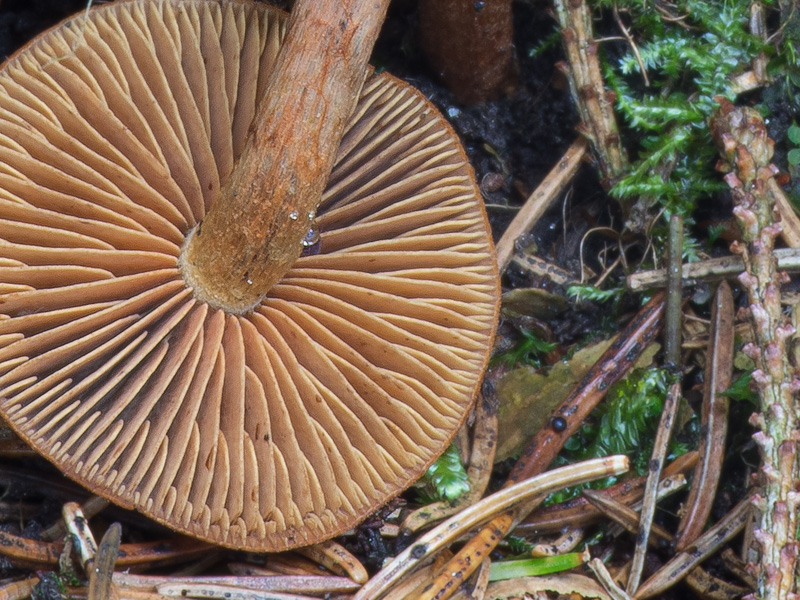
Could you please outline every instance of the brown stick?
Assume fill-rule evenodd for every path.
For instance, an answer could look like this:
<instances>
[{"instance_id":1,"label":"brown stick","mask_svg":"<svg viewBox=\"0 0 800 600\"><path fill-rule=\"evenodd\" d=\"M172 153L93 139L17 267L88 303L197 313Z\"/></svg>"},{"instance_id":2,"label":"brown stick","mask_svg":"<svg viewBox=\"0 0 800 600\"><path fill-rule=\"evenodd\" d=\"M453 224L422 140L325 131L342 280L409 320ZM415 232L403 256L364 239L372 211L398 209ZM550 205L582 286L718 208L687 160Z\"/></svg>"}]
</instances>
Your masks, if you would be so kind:
<instances>
[{"instance_id":1,"label":"brown stick","mask_svg":"<svg viewBox=\"0 0 800 600\"><path fill-rule=\"evenodd\" d=\"M551 427L544 428L531 440L509 476L507 484L515 483L538 473L547 468L569 438L581 425L590 412L604 396L609 387L621 379L628 371L661 328L664 298L662 294L656 294L641 310L621 333L619 339L608 349L574 390L554 412L553 416L563 418L566 422L566 428L557 430Z\"/></svg>"},{"instance_id":2,"label":"brown stick","mask_svg":"<svg viewBox=\"0 0 800 600\"><path fill-rule=\"evenodd\" d=\"M0 586L0 599L5 600L13 600L26 598L30 597L36 585L40 582L40 578L37 575L23 580L6 583Z\"/></svg>"},{"instance_id":3,"label":"brown stick","mask_svg":"<svg viewBox=\"0 0 800 600\"><path fill-rule=\"evenodd\" d=\"M354 107L367 72L367 63L390 0L299 0L292 11L287 35L245 147L232 174L206 216L188 236L180 258L180 266L184 277L199 299L233 313L243 313L255 306L301 254L303 240L311 226L346 123Z\"/></svg>"},{"instance_id":4,"label":"brown stick","mask_svg":"<svg viewBox=\"0 0 800 600\"><path fill-rule=\"evenodd\" d=\"M118 597L112 580L114 568L119 551L120 543L121 526L117 523L113 523L106 532L103 537L92 565L87 574L89 582L87 600L104 600Z\"/></svg>"},{"instance_id":5,"label":"brown stick","mask_svg":"<svg viewBox=\"0 0 800 600\"><path fill-rule=\"evenodd\" d=\"M682 217L673 214L669 222L669 234L667 278L667 296L665 310L664 356L666 364L678 367L681 363L681 336L682 314L682 272L683 224Z\"/></svg>"},{"instance_id":6,"label":"brown stick","mask_svg":"<svg viewBox=\"0 0 800 600\"><path fill-rule=\"evenodd\" d=\"M121 545L116 565L124 568L146 564L151 567L177 562L183 562L199 556L205 556L214 549L207 544L188 538L178 538L166 540ZM6 558L13 564L37 569L47 565L57 565L60 556L64 550L64 542L48 542L31 540L0 531L0 555Z\"/></svg>"}]
</instances>

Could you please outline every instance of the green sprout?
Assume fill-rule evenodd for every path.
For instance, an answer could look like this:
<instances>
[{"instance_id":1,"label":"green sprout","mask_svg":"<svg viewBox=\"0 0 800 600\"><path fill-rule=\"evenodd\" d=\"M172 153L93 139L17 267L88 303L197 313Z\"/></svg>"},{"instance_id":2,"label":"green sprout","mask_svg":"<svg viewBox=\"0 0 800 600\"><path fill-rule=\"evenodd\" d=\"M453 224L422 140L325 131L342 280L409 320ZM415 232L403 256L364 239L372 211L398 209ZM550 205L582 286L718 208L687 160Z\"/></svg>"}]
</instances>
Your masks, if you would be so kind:
<instances>
[{"instance_id":1,"label":"green sprout","mask_svg":"<svg viewBox=\"0 0 800 600\"><path fill-rule=\"evenodd\" d=\"M589 558L588 552L574 552L553 556L548 556L517 560L492 562L490 570L489 581L497 581L521 577L538 576L565 571L578 567L585 563Z\"/></svg>"},{"instance_id":2,"label":"green sprout","mask_svg":"<svg viewBox=\"0 0 800 600\"><path fill-rule=\"evenodd\" d=\"M731 384L729 388L721 395L723 395L734 401L751 403L754 408L758 408L759 404L758 396L751 387L752 377L751 372L744 372L739 375Z\"/></svg>"},{"instance_id":3,"label":"green sprout","mask_svg":"<svg viewBox=\"0 0 800 600\"><path fill-rule=\"evenodd\" d=\"M787 137L789 140L795 147L789 150L787 156L787 160L790 166L793 167L800 165L800 128L795 123L787 130Z\"/></svg>"},{"instance_id":4,"label":"green sprout","mask_svg":"<svg viewBox=\"0 0 800 600\"><path fill-rule=\"evenodd\" d=\"M420 502L427 504L437 501L445 501L452 502L465 493L469 491L469 479L458 452L454 445L450 445L446 451L431 465L425 474L419 481L417 485L417 490Z\"/></svg>"},{"instance_id":5,"label":"green sprout","mask_svg":"<svg viewBox=\"0 0 800 600\"><path fill-rule=\"evenodd\" d=\"M625 294L625 287L618 287L606 289L601 289L592 285L584 284L572 284L567 289L566 294L577 303L588 301L599 303L605 303L610 301L617 302Z\"/></svg>"},{"instance_id":6,"label":"green sprout","mask_svg":"<svg viewBox=\"0 0 800 600\"><path fill-rule=\"evenodd\" d=\"M492 357L491 364L494 366L501 364L511 367L518 365L527 365L537 367L541 366L541 361L546 354L554 350L557 345L543 340L535 334L523 329L520 333L520 337L514 345L509 349L499 353Z\"/></svg>"}]
</instances>

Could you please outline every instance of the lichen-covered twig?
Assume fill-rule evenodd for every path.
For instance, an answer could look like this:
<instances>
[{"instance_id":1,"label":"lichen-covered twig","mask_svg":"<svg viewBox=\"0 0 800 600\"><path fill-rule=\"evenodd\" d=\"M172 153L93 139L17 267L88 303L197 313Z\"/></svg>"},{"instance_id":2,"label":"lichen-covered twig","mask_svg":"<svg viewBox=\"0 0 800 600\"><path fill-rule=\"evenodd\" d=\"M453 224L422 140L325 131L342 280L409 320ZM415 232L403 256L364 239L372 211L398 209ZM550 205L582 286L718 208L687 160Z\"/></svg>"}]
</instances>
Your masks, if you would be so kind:
<instances>
[{"instance_id":1,"label":"lichen-covered twig","mask_svg":"<svg viewBox=\"0 0 800 600\"><path fill-rule=\"evenodd\" d=\"M683 241L683 221L680 215L672 215L669 222L669 246L667 270L667 295L665 305L665 343L664 354L666 363L675 367L681 366L681 335L682 313L682 263Z\"/></svg>"},{"instance_id":2,"label":"lichen-covered twig","mask_svg":"<svg viewBox=\"0 0 800 600\"><path fill-rule=\"evenodd\" d=\"M692 263L684 263L682 269L683 286L690 287L700 282L712 282L727 278L732 279L744 270L744 263L740 255L733 255L719 258L709 259ZM656 269L637 272L628 276L626 284L630 291L637 292L656 287L663 287L667 280L667 269ZM800 271L800 248L782 248L774 251L779 270L790 272Z\"/></svg>"},{"instance_id":3,"label":"lichen-covered twig","mask_svg":"<svg viewBox=\"0 0 800 600\"><path fill-rule=\"evenodd\" d=\"M711 130L723 156L728 173L725 178L732 191L735 204L734 213L740 223L742 242L734 244L733 250L741 254L746 270L739 278L748 293L750 319L754 330L756 343L747 346L746 350L757 366L752 376L759 394L761 412L751 419L760 430L754 437L760 449L762 460L760 490L754 501L760 513L760 520L754 533L761 550L756 597L764 600L796 598L795 585L798 554L797 525L798 495L798 466L797 443L800 436L797 426L799 380L797 369L789 363L785 342L795 331L781 309L780 286L787 277L779 272L773 250L774 242L781 230L770 182L777 170L771 163L773 145L767 134L763 120L757 111L749 108L735 108L729 101L721 100L721 107L711 121Z\"/></svg>"}]
</instances>

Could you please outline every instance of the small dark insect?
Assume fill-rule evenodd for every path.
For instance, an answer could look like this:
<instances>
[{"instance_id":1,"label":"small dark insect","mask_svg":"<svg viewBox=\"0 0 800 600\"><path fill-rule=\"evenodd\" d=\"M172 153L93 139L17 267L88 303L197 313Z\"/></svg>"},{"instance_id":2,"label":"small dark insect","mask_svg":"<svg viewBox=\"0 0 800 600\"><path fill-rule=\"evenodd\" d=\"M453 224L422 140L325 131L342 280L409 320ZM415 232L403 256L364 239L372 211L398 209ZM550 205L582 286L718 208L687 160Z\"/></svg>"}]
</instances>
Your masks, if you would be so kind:
<instances>
[{"instance_id":1,"label":"small dark insect","mask_svg":"<svg viewBox=\"0 0 800 600\"><path fill-rule=\"evenodd\" d=\"M557 432L562 432L566 430L568 425L566 420L562 417L555 417L551 419L550 425L552 429Z\"/></svg>"}]
</instances>

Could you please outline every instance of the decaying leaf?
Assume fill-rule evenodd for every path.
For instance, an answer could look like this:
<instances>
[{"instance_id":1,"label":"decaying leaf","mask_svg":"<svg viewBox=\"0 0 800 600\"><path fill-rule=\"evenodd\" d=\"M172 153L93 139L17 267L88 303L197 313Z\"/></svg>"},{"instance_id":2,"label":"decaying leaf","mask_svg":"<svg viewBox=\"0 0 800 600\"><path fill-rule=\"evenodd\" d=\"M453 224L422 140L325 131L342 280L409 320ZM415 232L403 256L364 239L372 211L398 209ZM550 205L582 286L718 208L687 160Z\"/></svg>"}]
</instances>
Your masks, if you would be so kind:
<instances>
[{"instance_id":1,"label":"decaying leaf","mask_svg":"<svg viewBox=\"0 0 800 600\"><path fill-rule=\"evenodd\" d=\"M504 293L502 299L502 313L507 316L529 316L545 320L554 318L563 312L569 307L565 297L536 288L520 288Z\"/></svg>"},{"instance_id":2,"label":"decaying leaf","mask_svg":"<svg viewBox=\"0 0 800 600\"><path fill-rule=\"evenodd\" d=\"M562 402L565 396L586 373L612 343L613 339L594 343L576 352L570 359L561 361L554 365L546 372L528 367L522 367L511 371L500 379L496 386L496 391L499 401L499 419L498 448L495 461L502 461L520 452L530 437L546 424L554 408ZM636 368L648 366L659 348L659 344L651 344L636 364Z\"/></svg>"},{"instance_id":3,"label":"decaying leaf","mask_svg":"<svg viewBox=\"0 0 800 600\"><path fill-rule=\"evenodd\" d=\"M487 590L487 598L507 598L542 591L549 591L561 594L576 594L583 598L599 598L603 600L610 600L610 596L604 591L600 585L587 576L576 574L561 574L552 576L528 577L517 578L510 580L492 583Z\"/></svg>"}]
</instances>

